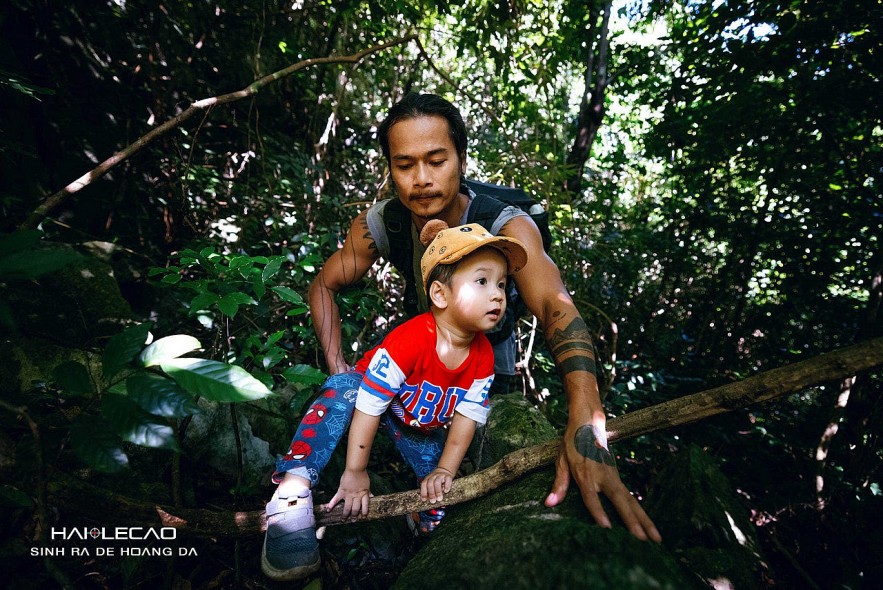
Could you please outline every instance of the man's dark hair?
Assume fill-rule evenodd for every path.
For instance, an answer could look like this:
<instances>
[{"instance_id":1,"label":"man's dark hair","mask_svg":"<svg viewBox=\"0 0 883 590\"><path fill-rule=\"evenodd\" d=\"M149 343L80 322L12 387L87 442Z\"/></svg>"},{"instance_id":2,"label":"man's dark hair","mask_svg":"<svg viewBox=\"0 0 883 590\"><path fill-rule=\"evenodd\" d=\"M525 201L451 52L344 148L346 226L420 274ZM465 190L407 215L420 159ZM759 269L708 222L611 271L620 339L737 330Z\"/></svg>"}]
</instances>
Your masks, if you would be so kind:
<instances>
[{"instance_id":1,"label":"man's dark hair","mask_svg":"<svg viewBox=\"0 0 883 590\"><path fill-rule=\"evenodd\" d=\"M467 136L465 124L459 111L452 103L435 94L427 94L409 93L391 108L386 118L381 124L378 131L380 144L384 156L390 164L389 137L389 130L394 124L404 120L426 116L441 116L448 122L450 137L461 160L465 158L467 145Z\"/></svg>"}]
</instances>

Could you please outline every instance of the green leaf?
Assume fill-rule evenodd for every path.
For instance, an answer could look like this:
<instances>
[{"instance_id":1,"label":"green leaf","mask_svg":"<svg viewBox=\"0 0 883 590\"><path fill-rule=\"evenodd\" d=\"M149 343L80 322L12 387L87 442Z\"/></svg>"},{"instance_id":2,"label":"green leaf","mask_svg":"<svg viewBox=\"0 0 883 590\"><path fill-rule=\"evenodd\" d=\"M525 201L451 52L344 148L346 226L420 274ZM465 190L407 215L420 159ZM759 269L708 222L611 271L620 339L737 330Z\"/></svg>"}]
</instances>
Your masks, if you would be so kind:
<instances>
[{"instance_id":1,"label":"green leaf","mask_svg":"<svg viewBox=\"0 0 883 590\"><path fill-rule=\"evenodd\" d=\"M72 447L77 455L85 462L99 471L111 473L121 471L128 466L128 458L121 448L122 441L109 427L104 421L97 417L81 415L72 423L70 440Z\"/></svg>"},{"instance_id":2,"label":"green leaf","mask_svg":"<svg viewBox=\"0 0 883 590\"><path fill-rule=\"evenodd\" d=\"M194 313L207 310L212 306L210 305L217 303L220 299L218 295L212 292L203 292L194 297L190 304L190 313Z\"/></svg>"},{"instance_id":3,"label":"green leaf","mask_svg":"<svg viewBox=\"0 0 883 590\"><path fill-rule=\"evenodd\" d=\"M258 303L251 297L242 292L234 292L223 296L218 303L218 306L222 313L230 317L234 317L238 311L239 306L244 304L255 305Z\"/></svg>"},{"instance_id":4,"label":"green leaf","mask_svg":"<svg viewBox=\"0 0 883 590\"><path fill-rule=\"evenodd\" d=\"M135 358L146 343L152 322L147 322L127 328L120 333L112 337L104 351L102 358L103 371L105 378L110 379Z\"/></svg>"},{"instance_id":5,"label":"green leaf","mask_svg":"<svg viewBox=\"0 0 883 590\"><path fill-rule=\"evenodd\" d=\"M258 299L262 299L266 291L266 287L259 276L255 275L252 282L252 287L254 292Z\"/></svg>"},{"instance_id":6,"label":"green leaf","mask_svg":"<svg viewBox=\"0 0 883 590\"><path fill-rule=\"evenodd\" d=\"M318 385L322 383L327 379L327 375L317 369L305 364L300 364L285 369L282 374L283 378L292 383L299 383L309 385Z\"/></svg>"},{"instance_id":7,"label":"green leaf","mask_svg":"<svg viewBox=\"0 0 883 590\"><path fill-rule=\"evenodd\" d=\"M82 257L75 252L58 248L31 250L23 252L13 253L0 257L0 278L9 279L24 279L35 278L56 271Z\"/></svg>"},{"instance_id":8,"label":"green leaf","mask_svg":"<svg viewBox=\"0 0 883 590\"><path fill-rule=\"evenodd\" d=\"M303 307L305 304L304 300L300 294L290 288L278 286L271 289L278 294L282 300L288 302L296 304Z\"/></svg>"},{"instance_id":9,"label":"green leaf","mask_svg":"<svg viewBox=\"0 0 883 590\"><path fill-rule=\"evenodd\" d=\"M239 305L233 301L223 298L218 302L218 309L225 315L234 318L238 311Z\"/></svg>"},{"instance_id":10,"label":"green leaf","mask_svg":"<svg viewBox=\"0 0 883 590\"><path fill-rule=\"evenodd\" d=\"M281 266L285 259L282 257L277 257L267 263L262 272L261 276L264 283L265 283L274 276L280 271Z\"/></svg>"},{"instance_id":11,"label":"green leaf","mask_svg":"<svg viewBox=\"0 0 883 590\"><path fill-rule=\"evenodd\" d=\"M139 360L143 366L147 367L156 365L167 359L176 358L198 349L201 348L201 342L192 336L179 334L161 338L148 346L140 353Z\"/></svg>"},{"instance_id":12,"label":"green leaf","mask_svg":"<svg viewBox=\"0 0 883 590\"><path fill-rule=\"evenodd\" d=\"M307 312L308 311L307 307L301 306L299 307L293 308L286 312L286 316L294 316L303 314Z\"/></svg>"},{"instance_id":13,"label":"green leaf","mask_svg":"<svg viewBox=\"0 0 883 590\"><path fill-rule=\"evenodd\" d=\"M210 360L190 358L179 358L164 362L159 366L183 388L193 394L201 395L213 401L236 402L260 399L272 394L271 390L240 367Z\"/></svg>"},{"instance_id":14,"label":"green leaf","mask_svg":"<svg viewBox=\"0 0 883 590\"><path fill-rule=\"evenodd\" d=\"M30 496L18 489L12 486L3 484L5 485L0 485L0 507L5 508L29 508L33 507L34 503Z\"/></svg>"},{"instance_id":15,"label":"green leaf","mask_svg":"<svg viewBox=\"0 0 883 590\"><path fill-rule=\"evenodd\" d=\"M151 414L172 418L182 418L196 413L200 410L194 399L180 388L175 381L162 376L150 373L140 373L126 379L126 390L128 397L144 410Z\"/></svg>"},{"instance_id":16,"label":"green leaf","mask_svg":"<svg viewBox=\"0 0 883 590\"><path fill-rule=\"evenodd\" d=\"M108 394L102 400L101 411L104 418L111 424L122 439L140 446L155 448L163 448L177 450L178 446L172 427L167 424L156 422L153 416L143 410L140 406L130 399L122 395Z\"/></svg>"},{"instance_id":17,"label":"green leaf","mask_svg":"<svg viewBox=\"0 0 883 590\"><path fill-rule=\"evenodd\" d=\"M74 361L67 361L60 364L53 369L53 376L57 385L66 393L76 396L92 392L93 390L91 377L86 367L81 363Z\"/></svg>"},{"instance_id":18,"label":"green leaf","mask_svg":"<svg viewBox=\"0 0 883 590\"><path fill-rule=\"evenodd\" d=\"M0 256L28 249L32 247L38 243L43 235L43 232L36 230L23 230L4 235L0 239Z\"/></svg>"}]
</instances>

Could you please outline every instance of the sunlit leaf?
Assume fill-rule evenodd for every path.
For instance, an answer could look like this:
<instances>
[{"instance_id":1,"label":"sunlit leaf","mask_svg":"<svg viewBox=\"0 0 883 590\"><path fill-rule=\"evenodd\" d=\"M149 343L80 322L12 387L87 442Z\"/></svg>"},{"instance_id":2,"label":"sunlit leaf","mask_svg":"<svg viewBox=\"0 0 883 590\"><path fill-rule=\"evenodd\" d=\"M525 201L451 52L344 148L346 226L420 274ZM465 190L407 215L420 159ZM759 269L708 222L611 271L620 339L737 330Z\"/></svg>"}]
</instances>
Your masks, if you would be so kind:
<instances>
[{"instance_id":1,"label":"sunlit leaf","mask_svg":"<svg viewBox=\"0 0 883 590\"><path fill-rule=\"evenodd\" d=\"M239 402L260 399L272 394L272 391L242 368L212 360L189 358L179 358L164 362L159 366L183 388L193 394L200 395L214 401L229 402Z\"/></svg>"},{"instance_id":2,"label":"sunlit leaf","mask_svg":"<svg viewBox=\"0 0 883 590\"><path fill-rule=\"evenodd\" d=\"M154 342L145 348L139 356L139 360L143 366L147 367L156 365L167 359L176 358L198 349L201 348L201 343L195 338L191 336L178 334L162 338Z\"/></svg>"}]
</instances>

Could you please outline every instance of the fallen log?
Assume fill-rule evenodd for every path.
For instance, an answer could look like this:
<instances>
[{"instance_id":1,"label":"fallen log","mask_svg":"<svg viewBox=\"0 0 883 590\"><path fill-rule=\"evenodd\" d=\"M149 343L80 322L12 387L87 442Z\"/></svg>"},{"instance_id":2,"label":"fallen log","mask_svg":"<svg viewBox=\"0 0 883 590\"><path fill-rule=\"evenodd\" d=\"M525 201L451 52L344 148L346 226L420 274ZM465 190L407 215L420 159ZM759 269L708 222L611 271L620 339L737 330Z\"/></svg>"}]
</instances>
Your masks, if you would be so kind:
<instances>
[{"instance_id":1,"label":"fallen log","mask_svg":"<svg viewBox=\"0 0 883 590\"><path fill-rule=\"evenodd\" d=\"M883 365L883 338L877 338L803 361L768 371L735 383L725 385L636 411L607 421L608 439L611 443L662 429L685 424L761 402L774 399L826 382L839 380ZM78 513L106 522L113 516L127 525L175 527L196 536L242 536L260 534L265 526L263 511L236 512L217 510L177 508L142 501L119 495L69 475L57 472L49 489L50 503L74 506ZM456 480L453 489L445 498L445 504L450 506L480 497L532 471L554 463L560 448L560 438L542 444L512 452L491 467ZM422 501L417 490L371 498L367 520L374 520L432 508L432 504ZM322 526L352 522L341 518L341 506L327 513L323 506L316 509L317 525Z\"/></svg>"}]
</instances>

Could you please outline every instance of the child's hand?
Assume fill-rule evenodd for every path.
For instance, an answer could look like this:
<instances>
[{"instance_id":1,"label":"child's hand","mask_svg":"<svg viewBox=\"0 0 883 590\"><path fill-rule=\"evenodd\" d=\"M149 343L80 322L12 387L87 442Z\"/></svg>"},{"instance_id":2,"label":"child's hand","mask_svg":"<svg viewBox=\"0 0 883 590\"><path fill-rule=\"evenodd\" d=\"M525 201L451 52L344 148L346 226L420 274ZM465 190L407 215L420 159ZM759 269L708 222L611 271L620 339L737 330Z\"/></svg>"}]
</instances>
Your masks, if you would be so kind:
<instances>
[{"instance_id":1,"label":"child's hand","mask_svg":"<svg viewBox=\"0 0 883 590\"><path fill-rule=\"evenodd\" d=\"M443 501L443 493L450 492L454 475L446 469L438 467L423 479L420 486L420 495L422 500L433 503Z\"/></svg>"},{"instance_id":2,"label":"child's hand","mask_svg":"<svg viewBox=\"0 0 883 590\"><path fill-rule=\"evenodd\" d=\"M343 501L343 518L355 517L368 514L368 507L370 495L370 480L366 470L353 471L346 469L342 475L338 491L327 506L326 511L330 511L338 502Z\"/></svg>"}]
</instances>

